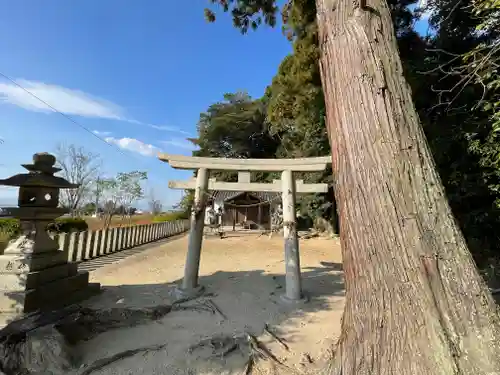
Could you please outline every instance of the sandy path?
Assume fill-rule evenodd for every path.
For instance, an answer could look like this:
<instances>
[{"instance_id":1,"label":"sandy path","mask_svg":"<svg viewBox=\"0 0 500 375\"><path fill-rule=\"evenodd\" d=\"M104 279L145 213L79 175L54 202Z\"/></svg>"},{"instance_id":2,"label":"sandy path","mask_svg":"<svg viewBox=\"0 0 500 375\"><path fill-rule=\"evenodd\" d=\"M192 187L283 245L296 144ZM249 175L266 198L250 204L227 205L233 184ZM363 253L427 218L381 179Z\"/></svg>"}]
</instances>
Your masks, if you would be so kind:
<instances>
[{"instance_id":1,"label":"sandy path","mask_svg":"<svg viewBox=\"0 0 500 375\"><path fill-rule=\"evenodd\" d=\"M272 239L250 235L243 235L222 240L210 237L204 240L200 273L200 283L206 287L207 293L214 293L212 299L227 318L201 311L178 311L168 314L161 321L131 328L114 330L100 335L80 347L87 363L126 350L158 344L167 344L163 350L139 354L108 366L95 374L241 374L247 359L241 354L235 353L223 359L212 358L210 350L192 351L187 350L204 338L221 334L236 335L248 332L260 337L278 358L288 365L305 371L321 365L321 361L339 334L340 322L343 306L343 294L340 246L336 240L314 239L301 241L301 263L303 275L303 287L310 297L310 303L298 306L285 306L280 301L279 296L284 290L283 241L277 236ZM182 277L188 238L184 237L158 247L152 248L111 265L106 266L91 273L92 280L100 282L105 289L104 293L89 301L89 305L96 307L141 307L165 304L173 302L172 288ZM281 337L285 339L291 350L287 351L268 335L262 335L266 323ZM313 360L313 364L303 365L306 352Z\"/></svg>"}]
</instances>

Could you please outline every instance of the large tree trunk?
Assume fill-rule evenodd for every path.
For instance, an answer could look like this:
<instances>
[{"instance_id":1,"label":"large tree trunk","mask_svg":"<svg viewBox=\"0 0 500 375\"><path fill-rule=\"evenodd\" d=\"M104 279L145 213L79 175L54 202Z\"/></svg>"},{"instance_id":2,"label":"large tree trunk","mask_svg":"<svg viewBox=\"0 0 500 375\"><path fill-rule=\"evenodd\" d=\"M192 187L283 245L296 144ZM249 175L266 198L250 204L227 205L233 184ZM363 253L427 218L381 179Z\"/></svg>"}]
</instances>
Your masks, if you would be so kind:
<instances>
[{"instance_id":1,"label":"large tree trunk","mask_svg":"<svg viewBox=\"0 0 500 375\"><path fill-rule=\"evenodd\" d=\"M321 71L327 110L327 124L331 140L346 284L346 304L335 364L342 375L428 375L487 375L500 374L499 322L494 301L479 274L463 237L451 212L411 98L411 91L404 78L389 9L385 0L333 0L316 0L321 50Z\"/></svg>"}]
</instances>

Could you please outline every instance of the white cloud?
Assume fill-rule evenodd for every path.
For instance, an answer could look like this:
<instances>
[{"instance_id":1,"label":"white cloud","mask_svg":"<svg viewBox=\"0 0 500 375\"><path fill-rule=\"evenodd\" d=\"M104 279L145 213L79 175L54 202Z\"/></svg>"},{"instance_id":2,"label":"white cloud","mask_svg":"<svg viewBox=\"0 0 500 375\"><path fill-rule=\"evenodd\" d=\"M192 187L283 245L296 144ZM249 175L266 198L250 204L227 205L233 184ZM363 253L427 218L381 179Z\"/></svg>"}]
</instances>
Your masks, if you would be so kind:
<instances>
[{"instance_id":1,"label":"white cloud","mask_svg":"<svg viewBox=\"0 0 500 375\"><path fill-rule=\"evenodd\" d=\"M70 115L118 120L123 119L123 109L114 103L95 97L81 91L69 89L59 86L46 84L42 82L23 80L17 80L17 83L33 94L32 95L16 85L7 83L0 83L0 101L15 105L30 111L43 112L54 112L51 108L34 97L35 96L39 98L63 113Z\"/></svg>"},{"instance_id":2,"label":"white cloud","mask_svg":"<svg viewBox=\"0 0 500 375\"><path fill-rule=\"evenodd\" d=\"M189 135L191 134L187 132L180 129L176 127L164 125L158 125L147 123L142 122L140 121L128 119L127 122L133 123L135 124L147 126L157 130L180 133L181 134Z\"/></svg>"},{"instance_id":3,"label":"white cloud","mask_svg":"<svg viewBox=\"0 0 500 375\"><path fill-rule=\"evenodd\" d=\"M108 136L112 134L111 132L107 131L102 131L94 130L93 133L99 136Z\"/></svg>"},{"instance_id":4,"label":"white cloud","mask_svg":"<svg viewBox=\"0 0 500 375\"><path fill-rule=\"evenodd\" d=\"M175 138L173 139L168 140L164 141L161 141L161 143L167 146L172 146L175 148L179 148L189 150L195 150L197 147L191 142L185 139Z\"/></svg>"},{"instance_id":5,"label":"white cloud","mask_svg":"<svg viewBox=\"0 0 500 375\"><path fill-rule=\"evenodd\" d=\"M12 83L0 82L0 103L6 103L17 106L26 110L38 112L53 113L54 109L67 115L73 115L85 117L94 118L117 120L143 126L147 126L159 130L173 132L184 134L190 134L180 129L175 127L146 123L127 117L125 113L125 109L117 104L91 95L82 91L44 83L42 82L19 79L15 81L20 87ZM50 108L47 104L54 108Z\"/></svg>"},{"instance_id":6,"label":"white cloud","mask_svg":"<svg viewBox=\"0 0 500 375\"><path fill-rule=\"evenodd\" d=\"M169 126L161 125L157 125L147 124L151 127L158 130L168 131L172 132L176 132L181 134L190 135L190 133L182 130L178 128Z\"/></svg>"},{"instance_id":7,"label":"white cloud","mask_svg":"<svg viewBox=\"0 0 500 375\"><path fill-rule=\"evenodd\" d=\"M109 143L114 144L122 149L138 153L144 156L150 156L148 157L156 156L161 150L157 147L153 145L145 143L139 140L132 138L120 138L108 137L104 139Z\"/></svg>"}]
</instances>

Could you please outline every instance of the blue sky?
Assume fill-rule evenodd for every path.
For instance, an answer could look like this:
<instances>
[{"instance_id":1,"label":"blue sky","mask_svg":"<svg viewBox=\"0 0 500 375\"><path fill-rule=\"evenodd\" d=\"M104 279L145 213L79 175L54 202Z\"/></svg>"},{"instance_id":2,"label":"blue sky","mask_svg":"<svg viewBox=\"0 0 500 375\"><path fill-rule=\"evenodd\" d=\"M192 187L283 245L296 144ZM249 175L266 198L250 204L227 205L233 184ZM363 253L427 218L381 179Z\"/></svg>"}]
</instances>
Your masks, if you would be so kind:
<instances>
[{"instance_id":1,"label":"blue sky","mask_svg":"<svg viewBox=\"0 0 500 375\"><path fill-rule=\"evenodd\" d=\"M104 160L104 173L111 175L119 171L146 170L149 174L148 189L152 187L167 207L178 200L182 193L168 190L168 179L191 177L189 172L177 171L156 159L156 153L160 150L170 153L191 155L192 146L185 138L196 133L196 125L200 112L222 98L223 93L246 89L252 96L260 96L271 81L281 60L290 52L290 46L279 30L264 28L260 31L243 36L233 28L228 17L221 16L216 24L207 24L202 14L208 0L191 0L187 2L154 0L147 3L128 0L43 1L0 1L0 71L59 110L115 145L111 147L51 110L0 76L0 136L5 142L1 145L0 178L22 171L21 163L29 162L34 152L54 151L59 142L74 143L100 155ZM0 190L0 203L13 203L17 191L5 188Z\"/></svg>"},{"instance_id":2,"label":"blue sky","mask_svg":"<svg viewBox=\"0 0 500 375\"><path fill-rule=\"evenodd\" d=\"M0 71L57 109L108 141L110 146L53 111L7 80L0 76L0 138L4 139L1 145L0 178L24 171L19 164L30 162L33 152L54 152L58 143L75 144L100 155L104 161L103 173L108 175L135 170L146 170L150 176L146 189L153 189L166 207L179 201L182 192L167 189L168 179L190 178L191 173L172 169L156 159L157 152L191 155L192 145L184 138L196 135L196 124L200 113L222 98L223 93L245 90L255 97L260 96L271 81L281 61L292 49L278 29L263 28L259 31L243 36L232 27L230 19L221 15L215 24L207 24L202 14L208 0L170 1L152 0L147 3L129 0L114 0L58 1L0 0ZM0 204L14 204L17 193L15 189L0 188Z\"/></svg>"}]
</instances>

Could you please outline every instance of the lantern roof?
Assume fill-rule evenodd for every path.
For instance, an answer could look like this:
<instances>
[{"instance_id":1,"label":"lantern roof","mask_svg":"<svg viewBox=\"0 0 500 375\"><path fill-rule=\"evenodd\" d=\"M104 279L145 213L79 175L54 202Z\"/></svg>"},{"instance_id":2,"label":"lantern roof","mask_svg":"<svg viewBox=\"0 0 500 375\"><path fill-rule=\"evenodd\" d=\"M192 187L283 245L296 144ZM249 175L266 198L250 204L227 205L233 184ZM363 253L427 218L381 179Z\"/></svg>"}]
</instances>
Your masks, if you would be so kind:
<instances>
[{"instance_id":1,"label":"lantern roof","mask_svg":"<svg viewBox=\"0 0 500 375\"><path fill-rule=\"evenodd\" d=\"M79 184L74 184L61 177L54 176L54 173L58 172L62 169L54 167L56 160L55 156L47 153L38 153L33 156L33 164L23 164L22 166L30 172L28 173L17 174L5 179L0 179L0 185L20 187L40 187L59 188L63 189L68 188L78 188Z\"/></svg>"}]
</instances>

